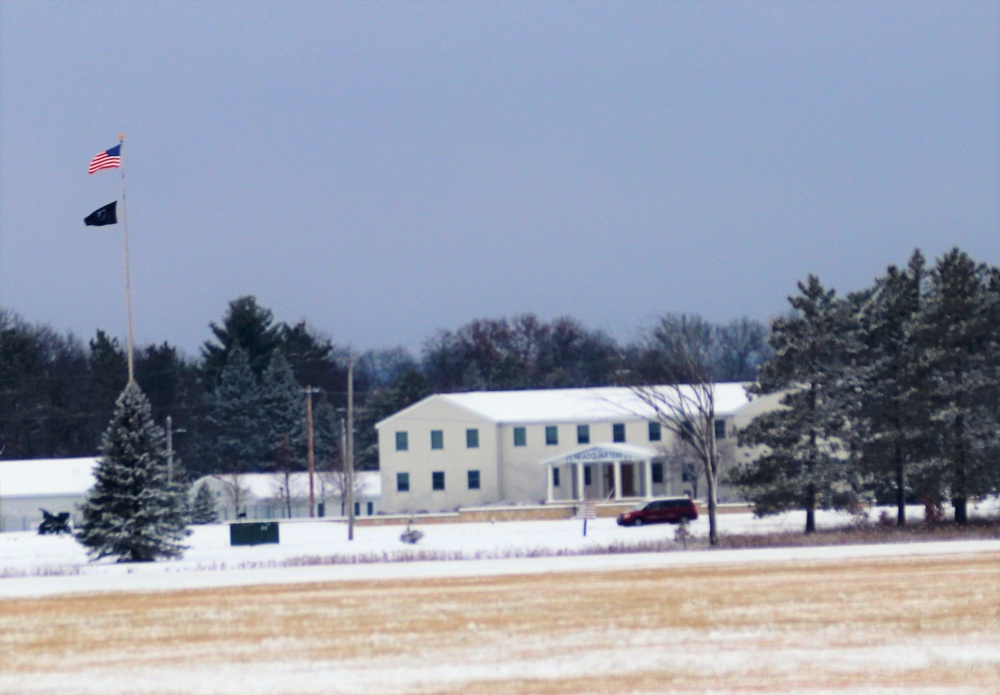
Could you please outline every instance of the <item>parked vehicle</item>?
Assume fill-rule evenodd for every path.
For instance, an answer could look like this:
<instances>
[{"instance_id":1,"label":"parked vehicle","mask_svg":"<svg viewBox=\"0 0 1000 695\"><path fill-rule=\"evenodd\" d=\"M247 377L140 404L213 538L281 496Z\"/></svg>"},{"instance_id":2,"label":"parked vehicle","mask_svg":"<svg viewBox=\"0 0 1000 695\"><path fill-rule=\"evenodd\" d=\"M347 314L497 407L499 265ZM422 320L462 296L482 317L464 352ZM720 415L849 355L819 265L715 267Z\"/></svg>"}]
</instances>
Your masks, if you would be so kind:
<instances>
[{"instance_id":1,"label":"parked vehicle","mask_svg":"<svg viewBox=\"0 0 1000 695\"><path fill-rule=\"evenodd\" d=\"M617 523L622 526L640 526L644 524L661 523L680 523L696 520L698 516L697 508L692 499L686 498L673 498L642 502L633 509L618 516Z\"/></svg>"}]
</instances>

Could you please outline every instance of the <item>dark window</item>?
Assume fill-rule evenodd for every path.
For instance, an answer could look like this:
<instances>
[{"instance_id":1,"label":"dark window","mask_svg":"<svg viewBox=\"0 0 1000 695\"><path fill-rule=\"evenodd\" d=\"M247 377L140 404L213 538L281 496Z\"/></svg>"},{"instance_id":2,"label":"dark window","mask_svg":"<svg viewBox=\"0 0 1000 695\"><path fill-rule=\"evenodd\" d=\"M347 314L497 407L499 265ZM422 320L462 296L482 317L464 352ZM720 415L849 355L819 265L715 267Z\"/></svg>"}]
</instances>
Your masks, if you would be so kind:
<instances>
[{"instance_id":1,"label":"dark window","mask_svg":"<svg viewBox=\"0 0 1000 695\"><path fill-rule=\"evenodd\" d=\"M591 467L586 465L582 468L584 468L584 485L587 486L591 485Z\"/></svg>"},{"instance_id":2,"label":"dark window","mask_svg":"<svg viewBox=\"0 0 1000 695\"><path fill-rule=\"evenodd\" d=\"M468 470L468 489L473 490L480 490L480 470Z\"/></svg>"},{"instance_id":3,"label":"dark window","mask_svg":"<svg viewBox=\"0 0 1000 695\"><path fill-rule=\"evenodd\" d=\"M649 441L662 441L661 427L660 422L648 422Z\"/></svg>"},{"instance_id":4,"label":"dark window","mask_svg":"<svg viewBox=\"0 0 1000 695\"><path fill-rule=\"evenodd\" d=\"M663 483L664 473L663 467L663 463L653 463L651 468L652 478L652 483Z\"/></svg>"},{"instance_id":5,"label":"dark window","mask_svg":"<svg viewBox=\"0 0 1000 695\"><path fill-rule=\"evenodd\" d=\"M590 444L590 434L589 425L578 425L577 430L577 434L578 444Z\"/></svg>"},{"instance_id":6,"label":"dark window","mask_svg":"<svg viewBox=\"0 0 1000 695\"><path fill-rule=\"evenodd\" d=\"M716 440L726 438L726 433L725 420L718 419L714 421L715 435Z\"/></svg>"},{"instance_id":7,"label":"dark window","mask_svg":"<svg viewBox=\"0 0 1000 695\"><path fill-rule=\"evenodd\" d=\"M360 502L355 502L354 507L354 515L356 516L360 516Z\"/></svg>"},{"instance_id":8,"label":"dark window","mask_svg":"<svg viewBox=\"0 0 1000 695\"><path fill-rule=\"evenodd\" d=\"M546 439L546 445L558 445L558 428L555 426L547 426L545 431Z\"/></svg>"},{"instance_id":9,"label":"dark window","mask_svg":"<svg viewBox=\"0 0 1000 695\"><path fill-rule=\"evenodd\" d=\"M695 464L689 462L682 463L682 482L693 482L697 480Z\"/></svg>"},{"instance_id":10,"label":"dark window","mask_svg":"<svg viewBox=\"0 0 1000 695\"><path fill-rule=\"evenodd\" d=\"M410 490L410 486L409 473L399 472L401 473L397 473L397 492L407 492Z\"/></svg>"},{"instance_id":11,"label":"dark window","mask_svg":"<svg viewBox=\"0 0 1000 695\"><path fill-rule=\"evenodd\" d=\"M404 451L408 450L408 433L405 431L398 431L395 433L396 443L396 451Z\"/></svg>"},{"instance_id":12,"label":"dark window","mask_svg":"<svg viewBox=\"0 0 1000 695\"><path fill-rule=\"evenodd\" d=\"M553 487L560 487L560 469L556 468L552 468L552 475Z\"/></svg>"},{"instance_id":13,"label":"dark window","mask_svg":"<svg viewBox=\"0 0 1000 695\"><path fill-rule=\"evenodd\" d=\"M479 448L479 433L478 429L466 429L467 444L467 448Z\"/></svg>"},{"instance_id":14,"label":"dark window","mask_svg":"<svg viewBox=\"0 0 1000 695\"><path fill-rule=\"evenodd\" d=\"M438 450L443 449L443 430L432 430L430 434L431 434L431 449Z\"/></svg>"},{"instance_id":15,"label":"dark window","mask_svg":"<svg viewBox=\"0 0 1000 695\"><path fill-rule=\"evenodd\" d=\"M436 471L432 473L432 489L436 491L441 491L445 490L445 475L443 471Z\"/></svg>"},{"instance_id":16,"label":"dark window","mask_svg":"<svg viewBox=\"0 0 1000 695\"><path fill-rule=\"evenodd\" d=\"M521 447L526 446L526 427L515 427L513 431L514 447Z\"/></svg>"},{"instance_id":17,"label":"dark window","mask_svg":"<svg viewBox=\"0 0 1000 695\"><path fill-rule=\"evenodd\" d=\"M373 502L369 501L366 503L367 515L369 516L373 515Z\"/></svg>"},{"instance_id":18,"label":"dark window","mask_svg":"<svg viewBox=\"0 0 1000 695\"><path fill-rule=\"evenodd\" d=\"M613 426L613 442L618 443L624 443L626 440L626 432L624 423L614 423Z\"/></svg>"}]
</instances>

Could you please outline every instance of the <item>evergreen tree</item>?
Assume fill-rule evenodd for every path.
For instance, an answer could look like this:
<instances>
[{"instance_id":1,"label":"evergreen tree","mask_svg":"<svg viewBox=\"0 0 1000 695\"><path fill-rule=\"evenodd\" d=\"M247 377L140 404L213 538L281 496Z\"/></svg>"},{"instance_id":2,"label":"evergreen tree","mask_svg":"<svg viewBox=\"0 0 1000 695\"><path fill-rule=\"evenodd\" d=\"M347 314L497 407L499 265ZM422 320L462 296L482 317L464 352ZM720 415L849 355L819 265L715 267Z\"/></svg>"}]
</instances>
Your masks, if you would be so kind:
<instances>
[{"instance_id":1,"label":"evergreen tree","mask_svg":"<svg viewBox=\"0 0 1000 695\"><path fill-rule=\"evenodd\" d=\"M207 398L208 411L206 419L209 429L204 455L214 461L214 471L231 475L239 475L250 472L259 472L265 469L269 454L269 445L264 408L264 394L253 373L244 351L235 347L230 353L223 369L218 386Z\"/></svg>"},{"instance_id":2,"label":"evergreen tree","mask_svg":"<svg viewBox=\"0 0 1000 695\"><path fill-rule=\"evenodd\" d=\"M101 457L95 470L96 481L83 506L83 522L77 536L93 559L116 555L119 562L142 562L181 556L186 548L180 541L187 535L186 496L181 486L168 482L164 454L164 432L152 421L149 403L135 382L127 385L119 397L109 426L102 440Z\"/></svg>"},{"instance_id":3,"label":"evergreen tree","mask_svg":"<svg viewBox=\"0 0 1000 695\"><path fill-rule=\"evenodd\" d=\"M207 341L202 345L203 371L207 388L213 391L229 359L230 353L236 348L241 348L255 376L260 377L269 363L273 352L281 344L281 326L274 323L273 314L270 310L260 306L254 296L242 296L231 302L221 324L211 323L210 327L216 342Z\"/></svg>"},{"instance_id":4,"label":"evergreen tree","mask_svg":"<svg viewBox=\"0 0 1000 695\"><path fill-rule=\"evenodd\" d=\"M920 352L914 333L921 302L925 275L924 258L917 250L904 271L890 265L885 276L877 280L874 289L857 296L859 306L856 347L858 351L852 363L852 388L858 397L850 404L851 431L863 473L874 477L876 494L892 491L897 508L897 525L905 526L907 497L915 493L911 478L917 473L927 447L928 417L926 382L919 371Z\"/></svg>"},{"instance_id":5,"label":"evergreen tree","mask_svg":"<svg viewBox=\"0 0 1000 695\"><path fill-rule=\"evenodd\" d=\"M191 515L193 524L209 524L216 523L218 517L215 502L207 482L203 482L198 489L193 503Z\"/></svg>"},{"instance_id":6,"label":"evergreen tree","mask_svg":"<svg viewBox=\"0 0 1000 695\"><path fill-rule=\"evenodd\" d=\"M754 504L756 514L768 514L796 508L806 510L806 533L815 532L815 511L817 507L837 507L846 503L850 485L850 468L840 440L845 423L842 387L844 357L849 353L846 303L837 300L834 291L825 289L817 277L811 275L806 283L799 282L800 295L789 298L795 314L774 321L771 340L776 356L760 369L757 381L748 390L755 395L780 394L780 407L758 417L740 433L740 443L764 447L764 454L751 463L738 466L729 477Z\"/></svg>"},{"instance_id":7,"label":"evergreen tree","mask_svg":"<svg viewBox=\"0 0 1000 695\"><path fill-rule=\"evenodd\" d=\"M921 350L918 366L928 385L927 401L932 440L923 482L925 488L941 496L950 496L958 523L967 523L967 498L996 489L997 463L990 454L997 445L998 418L996 407L1000 385L1000 366L997 354L997 335L1000 312L996 291L997 273L974 261L958 249L954 249L939 260L930 274L927 297L922 304L916 334Z\"/></svg>"}]
</instances>

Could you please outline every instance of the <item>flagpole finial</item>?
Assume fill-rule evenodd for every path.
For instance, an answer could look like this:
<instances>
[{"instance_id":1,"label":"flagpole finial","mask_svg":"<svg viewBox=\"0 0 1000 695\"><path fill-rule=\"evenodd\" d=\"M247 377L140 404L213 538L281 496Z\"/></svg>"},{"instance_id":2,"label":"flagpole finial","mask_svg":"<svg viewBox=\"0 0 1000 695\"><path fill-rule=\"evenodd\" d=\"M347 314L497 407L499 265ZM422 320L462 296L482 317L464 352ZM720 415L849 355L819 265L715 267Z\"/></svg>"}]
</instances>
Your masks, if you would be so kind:
<instances>
[{"instance_id":1,"label":"flagpole finial","mask_svg":"<svg viewBox=\"0 0 1000 695\"><path fill-rule=\"evenodd\" d=\"M124 141L125 137L124 133L120 133L119 136L119 141L122 142Z\"/></svg>"}]
</instances>

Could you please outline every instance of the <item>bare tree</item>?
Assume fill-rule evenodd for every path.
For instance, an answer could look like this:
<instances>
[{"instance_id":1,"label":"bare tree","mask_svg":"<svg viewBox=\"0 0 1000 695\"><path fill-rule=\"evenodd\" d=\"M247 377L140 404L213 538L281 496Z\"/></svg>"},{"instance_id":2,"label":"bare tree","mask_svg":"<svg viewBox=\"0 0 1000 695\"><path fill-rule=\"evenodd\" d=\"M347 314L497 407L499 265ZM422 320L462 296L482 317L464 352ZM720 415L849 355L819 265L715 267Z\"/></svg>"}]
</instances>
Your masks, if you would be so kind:
<instances>
[{"instance_id":1,"label":"bare tree","mask_svg":"<svg viewBox=\"0 0 1000 695\"><path fill-rule=\"evenodd\" d=\"M244 475L238 472L234 472L215 476L222 483L223 489L227 499L234 508L234 513L238 519L240 513L240 508L245 505L250 495L250 490L245 481Z\"/></svg>"},{"instance_id":2,"label":"bare tree","mask_svg":"<svg viewBox=\"0 0 1000 695\"><path fill-rule=\"evenodd\" d=\"M644 381L642 373L636 373L637 383L630 387L635 396L652 411L660 425L687 446L699 463L705 478L709 523L709 541L711 546L718 546L717 511L717 490L720 465L715 433L715 389L714 380L716 347L715 334L710 325L700 317L668 314L662 317L656 327L645 338L647 355L656 355L658 372L666 375L669 385L652 385Z\"/></svg>"},{"instance_id":3,"label":"bare tree","mask_svg":"<svg viewBox=\"0 0 1000 695\"><path fill-rule=\"evenodd\" d=\"M332 465L331 469L319 472L325 490L330 492L330 495L339 501L342 517L347 515L346 505L348 497L348 472L343 465L338 462ZM353 476L353 497L356 501L362 496L365 490L365 477L355 472Z\"/></svg>"}]
</instances>

